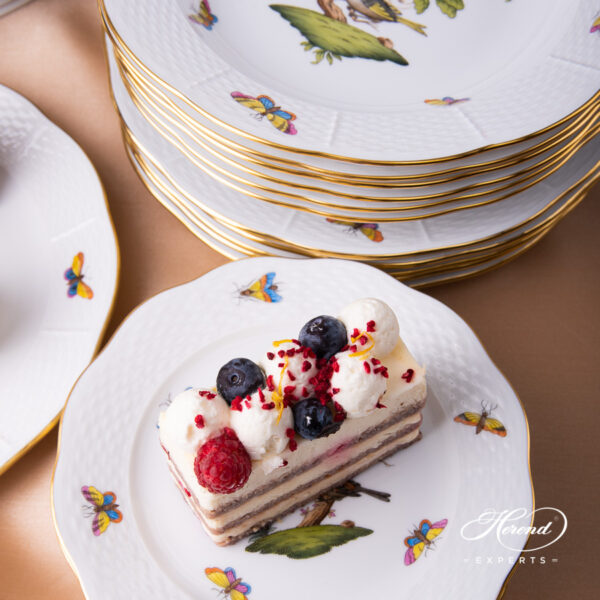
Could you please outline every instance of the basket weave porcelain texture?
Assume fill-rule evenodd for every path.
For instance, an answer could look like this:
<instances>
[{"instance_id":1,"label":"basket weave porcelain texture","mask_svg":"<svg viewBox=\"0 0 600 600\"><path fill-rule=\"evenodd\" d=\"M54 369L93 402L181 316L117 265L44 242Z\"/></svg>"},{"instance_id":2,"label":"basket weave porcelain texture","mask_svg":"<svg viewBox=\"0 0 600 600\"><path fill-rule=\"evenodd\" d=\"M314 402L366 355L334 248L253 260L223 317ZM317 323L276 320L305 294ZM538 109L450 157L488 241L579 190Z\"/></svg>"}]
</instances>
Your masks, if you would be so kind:
<instances>
[{"instance_id":1,"label":"basket weave porcelain texture","mask_svg":"<svg viewBox=\"0 0 600 600\"><path fill-rule=\"evenodd\" d=\"M0 473L34 440L39 438L57 418L77 377L94 355L110 311L116 289L118 265L118 252L103 190L95 170L80 148L36 108L16 92L0 85L0 255L0 408L3 416L0 422ZM70 286L64 274L72 265L75 255L81 252L84 257L83 273L85 284L94 291L92 299L66 294Z\"/></svg>"},{"instance_id":2,"label":"basket weave porcelain texture","mask_svg":"<svg viewBox=\"0 0 600 600\"><path fill-rule=\"evenodd\" d=\"M528 429L523 409L509 384L494 365L469 327L447 307L370 267L348 261L265 259L238 260L149 300L134 311L74 387L63 417L59 454L53 482L53 505L56 525L62 544L80 579L87 598L208 599L216 594L203 569L232 567L252 588L252 596L266 600L330 597L332 573L336 573L335 590L341 597L379 597L393 589L395 598L465 598L496 599L511 566L508 562L479 566L474 557L508 554L492 534L474 542L462 538L461 527L488 509L534 508L528 461ZM424 415L423 440L358 476L361 485L393 494L389 505L363 495L336 503L333 524L349 518L374 533L307 560L245 552L245 541L228 547L216 547L205 534L171 480L159 442L155 419L167 399L190 385L211 385L218 369L232 355L256 356L267 341L291 335L313 314L335 314L349 301L371 294L389 303L399 318L401 335L419 362L426 365L429 393ZM94 537L81 492L91 486L115 496L123 519L110 524L102 534ZM447 525L432 548L411 565L405 565L403 539L421 519L447 520ZM494 415L506 426L507 437L475 432L452 419L465 410L481 411L481 404L494 405ZM268 303L240 293L267 272L281 299ZM526 534L514 537L510 554L515 559L526 540ZM297 526L300 515L292 514L276 525L278 529ZM100 403L104 410L89 411Z\"/></svg>"},{"instance_id":3,"label":"basket weave porcelain texture","mask_svg":"<svg viewBox=\"0 0 600 600\"><path fill-rule=\"evenodd\" d=\"M374 243L364 235L349 235L347 228L328 222L324 217L271 204L249 197L218 182L202 172L174 146L161 137L146 121L128 96L109 51L112 87L116 103L124 120L142 146L158 163L189 197L205 205L212 214L261 234L267 234L290 243L326 251L361 255L366 259L386 254L391 259L400 259L402 255L465 243L496 234L513 227L542 211L559 195L586 175L596 164L600 141L594 139L581 149L570 162L539 184L519 194L498 202L433 218L393 223L378 223L384 239L379 243ZM203 213L187 199L192 212Z\"/></svg>"},{"instance_id":4,"label":"basket weave porcelain texture","mask_svg":"<svg viewBox=\"0 0 600 600\"><path fill-rule=\"evenodd\" d=\"M103 4L115 30L139 60L166 83L216 119L212 122L196 113L198 119L224 132L218 121L273 145L375 161L409 161L449 156L520 138L553 124L584 104L598 89L593 74L598 68L598 40L588 32L599 8L597 1L571 1L567 11L562 0L499 3L494 0L469 4L452 20L431 7L424 15L410 15L428 26L426 38L395 23L378 24L374 35L391 38L399 49L403 45L412 62L407 66L358 58L344 59L341 63L312 65L300 42L305 39L268 3L213 0L209 5L219 20L210 31L191 23L188 17L197 7L185 1L181 11L176 1L151 0L136 2L104 0ZM279 130L250 118L229 96L236 91L253 96L268 94L281 106L295 114L297 135L282 136ZM450 106L432 106L424 100L449 96L470 101ZM290 0L289 6L319 11L317 3L311 0ZM260 23L261 27L245 27L248 22ZM494 36L489 35L493 22Z\"/></svg>"}]
</instances>

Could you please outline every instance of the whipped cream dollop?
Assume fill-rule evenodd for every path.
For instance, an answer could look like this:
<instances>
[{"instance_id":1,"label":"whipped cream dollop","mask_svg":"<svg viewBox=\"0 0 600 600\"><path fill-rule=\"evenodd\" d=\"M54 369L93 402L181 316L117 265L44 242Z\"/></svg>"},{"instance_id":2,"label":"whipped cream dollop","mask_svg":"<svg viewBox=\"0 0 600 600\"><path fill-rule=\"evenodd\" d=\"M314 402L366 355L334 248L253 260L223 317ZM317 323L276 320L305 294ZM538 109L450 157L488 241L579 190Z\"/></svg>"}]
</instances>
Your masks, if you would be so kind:
<instances>
[{"instance_id":1,"label":"whipped cream dollop","mask_svg":"<svg viewBox=\"0 0 600 600\"><path fill-rule=\"evenodd\" d=\"M336 355L337 366L331 377L331 389L334 393L333 398L346 412L348 418L357 418L365 416L376 410L379 403L387 388L386 368L376 359L353 356L351 352L344 352Z\"/></svg>"},{"instance_id":2,"label":"whipped cream dollop","mask_svg":"<svg viewBox=\"0 0 600 600\"><path fill-rule=\"evenodd\" d=\"M339 318L347 328L349 339L349 344L359 343L358 350L365 350L369 348L369 356L383 357L391 352L396 345L400 334L398 321L394 312L385 302L374 298L362 298L348 305L341 311ZM363 335L365 343L361 345L359 341ZM355 338L356 333L360 334Z\"/></svg>"},{"instance_id":3,"label":"whipped cream dollop","mask_svg":"<svg viewBox=\"0 0 600 600\"><path fill-rule=\"evenodd\" d=\"M286 448L294 427L292 410L288 407L283 408L281 414L272 392L267 389L261 389L239 402L233 402L230 412L230 426L236 433L239 439L245 447L252 460L259 460L269 453L279 454Z\"/></svg>"},{"instance_id":4,"label":"whipped cream dollop","mask_svg":"<svg viewBox=\"0 0 600 600\"><path fill-rule=\"evenodd\" d=\"M298 399L312 395L314 389L310 381L318 372L316 355L309 349L301 347L299 343L291 341L276 342L276 341L259 362L267 378L271 377L270 387L293 396Z\"/></svg>"},{"instance_id":5,"label":"whipped cream dollop","mask_svg":"<svg viewBox=\"0 0 600 600\"><path fill-rule=\"evenodd\" d=\"M165 447L179 447L186 451L195 453L204 442L214 435L218 435L224 427L229 425L230 410L224 399L213 390L205 388L191 388L177 395L166 410L161 413L159 419L160 437Z\"/></svg>"}]
</instances>

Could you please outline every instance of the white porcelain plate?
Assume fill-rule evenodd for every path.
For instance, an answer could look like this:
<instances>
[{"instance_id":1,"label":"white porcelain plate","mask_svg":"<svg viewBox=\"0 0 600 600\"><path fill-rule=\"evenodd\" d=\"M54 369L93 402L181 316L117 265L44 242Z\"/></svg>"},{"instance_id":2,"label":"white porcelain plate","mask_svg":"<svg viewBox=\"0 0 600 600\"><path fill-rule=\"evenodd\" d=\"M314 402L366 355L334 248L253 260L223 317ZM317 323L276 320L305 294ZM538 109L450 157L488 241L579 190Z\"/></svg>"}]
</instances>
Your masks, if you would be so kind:
<instances>
[{"instance_id":1,"label":"white porcelain plate","mask_svg":"<svg viewBox=\"0 0 600 600\"><path fill-rule=\"evenodd\" d=\"M366 4L357 0L333 1L339 20L325 14L316 0L257 1L239 0L148 0L142 1L104 0L106 11L119 36L141 62L173 89L206 112L202 118L222 133L226 129L290 149L376 161L424 160L444 157L519 138L557 122L586 102L596 92L599 69L598 34L590 32L600 7L596 0L514 0L386 2L402 14L390 21L350 7Z\"/></svg>"},{"instance_id":2,"label":"white porcelain plate","mask_svg":"<svg viewBox=\"0 0 600 600\"><path fill-rule=\"evenodd\" d=\"M153 297L133 312L74 387L62 419L61 440L53 487L55 521L63 548L80 579L87 598L206 599L219 597L204 569L231 567L252 589L244 595L263 600L329 598L332 592L343 598L377 598L393 592L394 598L495 599L528 536L523 532L499 542L494 534L469 542L478 529L468 523L479 518L483 511L521 509L525 516L521 524L528 527L533 501L528 462L528 427L522 405L468 326L447 307L370 267L348 261L254 258L227 264L198 279ZM247 540L225 548L213 545L171 481L156 429L159 408L173 395L191 385L212 385L219 367L234 356L256 356L268 341L295 334L306 320L318 314L334 314L349 301L369 294L390 303L397 314L403 338L427 371L429 393L424 415L423 440L361 474L356 480L367 488L391 494L390 503L366 495L340 500L323 524L338 524L348 519L372 533L309 559L246 552ZM405 540L425 518L444 527L434 543L412 564L407 564ZM93 486L118 508L106 531L96 537L92 531L93 506L84 499L85 487ZM482 412L482 405L491 408L508 433L504 438L454 421L464 411ZM277 529L295 528L303 516L297 511L276 524ZM502 560L479 564L478 556L502 556Z\"/></svg>"},{"instance_id":3,"label":"white porcelain plate","mask_svg":"<svg viewBox=\"0 0 600 600\"><path fill-rule=\"evenodd\" d=\"M118 250L102 187L92 164L78 146L28 101L10 89L0 86L0 414L0 472L7 468L31 442L40 437L57 417L75 380L94 355L110 311L117 284Z\"/></svg>"},{"instance_id":4,"label":"white porcelain plate","mask_svg":"<svg viewBox=\"0 0 600 600\"><path fill-rule=\"evenodd\" d=\"M140 113L128 95L116 68L114 58L109 55L113 91L116 103L123 119L148 159L154 161L157 168L161 168L194 212L210 216L263 235L271 236L299 246L325 251L369 257L388 257L395 259L402 255L468 243L499 234L541 214L563 193L587 176L596 168L600 139L593 139L577 152L570 161L544 180L517 194L501 200L484 197L478 200L482 205L425 219L386 223L376 222L383 217L380 213L368 213L364 215L365 223L380 233L375 236L363 235L345 224L328 221L326 217L279 205L280 199L274 198L272 203L251 197L218 181L201 170L191 156L159 134ZM340 220L339 210L333 209L334 220Z\"/></svg>"}]
</instances>

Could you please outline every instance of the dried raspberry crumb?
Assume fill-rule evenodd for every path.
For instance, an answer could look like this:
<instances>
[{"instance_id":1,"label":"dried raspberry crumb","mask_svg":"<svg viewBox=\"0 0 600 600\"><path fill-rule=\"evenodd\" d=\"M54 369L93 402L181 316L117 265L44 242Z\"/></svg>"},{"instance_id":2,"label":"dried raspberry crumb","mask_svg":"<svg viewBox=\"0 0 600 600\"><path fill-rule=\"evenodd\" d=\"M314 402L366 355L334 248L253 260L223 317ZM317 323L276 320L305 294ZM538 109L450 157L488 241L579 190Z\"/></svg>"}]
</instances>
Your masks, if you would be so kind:
<instances>
[{"instance_id":1,"label":"dried raspberry crumb","mask_svg":"<svg viewBox=\"0 0 600 600\"><path fill-rule=\"evenodd\" d=\"M273 360L275 356L276 355L272 352L267 352L267 355L266 355L269 360Z\"/></svg>"},{"instance_id":2,"label":"dried raspberry crumb","mask_svg":"<svg viewBox=\"0 0 600 600\"><path fill-rule=\"evenodd\" d=\"M334 395L340 392L340 388L332 388L331 393Z\"/></svg>"},{"instance_id":3,"label":"dried raspberry crumb","mask_svg":"<svg viewBox=\"0 0 600 600\"><path fill-rule=\"evenodd\" d=\"M348 350L349 349L349 345L347 344L341 348L340 351L340 352L344 352Z\"/></svg>"},{"instance_id":4,"label":"dried raspberry crumb","mask_svg":"<svg viewBox=\"0 0 600 600\"><path fill-rule=\"evenodd\" d=\"M204 418L201 414L197 414L194 420L196 427L200 429L204 428L205 424Z\"/></svg>"},{"instance_id":5,"label":"dried raspberry crumb","mask_svg":"<svg viewBox=\"0 0 600 600\"><path fill-rule=\"evenodd\" d=\"M284 460L281 466L284 467L288 465L288 461L284 459Z\"/></svg>"},{"instance_id":6,"label":"dried raspberry crumb","mask_svg":"<svg viewBox=\"0 0 600 600\"><path fill-rule=\"evenodd\" d=\"M375 328L376 322L373 320L371 320L366 324L367 328L367 332L372 333L370 332L375 332Z\"/></svg>"},{"instance_id":7,"label":"dried raspberry crumb","mask_svg":"<svg viewBox=\"0 0 600 600\"><path fill-rule=\"evenodd\" d=\"M410 383L412 381L414 374L414 370L409 368L401 377L403 379L408 383Z\"/></svg>"},{"instance_id":8,"label":"dried raspberry crumb","mask_svg":"<svg viewBox=\"0 0 600 600\"><path fill-rule=\"evenodd\" d=\"M376 358L372 358L371 361L373 365L377 365L381 364L381 362L380 360Z\"/></svg>"},{"instance_id":9,"label":"dried raspberry crumb","mask_svg":"<svg viewBox=\"0 0 600 600\"><path fill-rule=\"evenodd\" d=\"M208 393L206 397L209 400L213 400L216 396L216 394L212 393Z\"/></svg>"},{"instance_id":10,"label":"dried raspberry crumb","mask_svg":"<svg viewBox=\"0 0 600 600\"><path fill-rule=\"evenodd\" d=\"M269 375L266 380L269 391L274 391L275 389L275 385L273 379L273 375Z\"/></svg>"},{"instance_id":11,"label":"dried raspberry crumb","mask_svg":"<svg viewBox=\"0 0 600 600\"><path fill-rule=\"evenodd\" d=\"M261 388L258 388L258 393L261 404L265 402L265 397L263 392Z\"/></svg>"},{"instance_id":12,"label":"dried raspberry crumb","mask_svg":"<svg viewBox=\"0 0 600 600\"><path fill-rule=\"evenodd\" d=\"M237 396L232 400L231 405L231 410L242 411L242 404L243 400L241 396Z\"/></svg>"},{"instance_id":13,"label":"dried raspberry crumb","mask_svg":"<svg viewBox=\"0 0 600 600\"><path fill-rule=\"evenodd\" d=\"M339 363L335 360L333 360L332 363L332 367L334 372L339 372L340 368Z\"/></svg>"},{"instance_id":14,"label":"dried raspberry crumb","mask_svg":"<svg viewBox=\"0 0 600 600\"><path fill-rule=\"evenodd\" d=\"M250 409L252 405L251 406L251 401L249 400L245 400L244 403L246 407Z\"/></svg>"},{"instance_id":15,"label":"dried raspberry crumb","mask_svg":"<svg viewBox=\"0 0 600 600\"><path fill-rule=\"evenodd\" d=\"M309 360L305 360L303 363L301 368L302 372L307 372L311 369L312 365Z\"/></svg>"},{"instance_id":16,"label":"dried raspberry crumb","mask_svg":"<svg viewBox=\"0 0 600 600\"><path fill-rule=\"evenodd\" d=\"M376 405L377 408L387 408L386 405L385 405L378 401Z\"/></svg>"},{"instance_id":17,"label":"dried raspberry crumb","mask_svg":"<svg viewBox=\"0 0 600 600\"><path fill-rule=\"evenodd\" d=\"M308 350L308 354L309 358L316 358L316 354L314 352L310 347Z\"/></svg>"},{"instance_id":18,"label":"dried raspberry crumb","mask_svg":"<svg viewBox=\"0 0 600 600\"><path fill-rule=\"evenodd\" d=\"M283 358L285 355L285 351L283 350L279 350L277 353L277 355L281 358Z\"/></svg>"},{"instance_id":19,"label":"dried raspberry crumb","mask_svg":"<svg viewBox=\"0 0 600 600\"><path fill-rule=\"evenodd\" d=\"M190 492L187 488L183 488L185 493L188 497L191 497L191 493Z\"/></svg>"},{"instance_id":20,"label":"dried raspberry crumb","mask_svg":"<svg viewBox=\"0 0 600 600\"><path fill-rule=\"evenodd\" d=\"M366 360L364 363L363 361L363 366L366 373L369 374L371 373L371 369L370 365Z\"/></svg>"},{"instance_id":21,"label":"dried raspberry crumb","mask_svg":"<svg viewBox=\"0 0 600 600\"><path fill-rule=\"evenodd\" d=\"M301 346L301 342L300 341L296 339L292 339L291 342L299 346Z\"/></svg>"},{"instance_id":22,"label":"dried raspberry crumb","mask_svg":"<svg viewBox=\"0 0 600 600\"><path fill-rule=\"evenodd\" d=\"M284 390L284 394L291 394L295 391L296 387L297 386L285 386L283 392Z\"/></svg>"},{"instance_id":23,"label":"dried raspberry crumb","mask_svg":"<svg viewBox=\"0 0 600 600\"><path fill-rule=\"evenodd\" d=\"M285 367L285 363L278 363L278 367L281 368Z\"/></svg>"},{"instance_id":24,"label":"dried raspberry crumb","mask_svg":"<svg viewBox=\"0 0 600 600\"><path fill-rule=\"evenodd\" d=\"M296 376L288 369L287 372L288 377L291 381L295 381L296 380Z\"/></svg>"},{"instance_id":25,"label":"dried raspberry crumb","mask_svg":"<svg viewBox=\"0 0 600 600\"><path fill-rule=\"evenodd\" d=\"M287 428L285 433L288 438L293 439L295 436L295 430L292 428Z\"/></svg>"},{"instance_id":26,"label":"dried raspberry crumb","mask_svg":"<svg viewBox=\"0 0 600 600\"><path fill-rule=\"evenodd\" d=\"M273 402L269 402L261 405L261 408L267 410L271 410L275 408L275 404Z\"/></svg>"},{"instance_id":27,"label":"dried raspberry crumb","mask_svg":"<svg viewBox=\"0 0 600 600\"><path fill-rule=\"evenodd\" d=\"M296 450L297 448L297 443L295 439L290 439L289 442L289 447L292 452Z\"/></svg>"},{"instance_id":28,"label":"dried raspberry crumb","mask_svg":"<svg viewBox=\"0 0 600 600\"><path fill-rule=\"evenodd\" d=\"M368 341L368 337L365 335L361 335L360 339L359 340L360 344L364 346L365 345L366 345Z\"/></svg>"},{"instance_id":29,"label":"dried raspberry crumb","mask_svg":"<svg viewBox=\"0 0 600 600\"><path fill-rule=\"evenodd\" d=\"M308 398L309 393L306 387L303 386L302 391L302 397L306 398L307 396Z\"/></svg>"},{"instance_id":30,"label":"dried raspberry crumb","mask_svg":"<svg viewBox=\"0 0 600 600\"><path fill-rule=\"evenodd\" d=\"M194 470L199 484L207 489L212 493L226 494L231 493L244 486L250 475L252 467L250 456L232 429L224 428L223 433L217 437L211 438L200 447L194 462Z\"/></svg>"},{"instance_id":31,"label":"dried raspberry crumb","mask_svg":"<svg viewBox=\"0 0 600 600\"><path fill-rule=\"evenodd\" d=\"M346 417L346 413L342 406L337 402L334 401L334 422L340 422L344 421Z\"/></svg>"},{"instance_id":32,"label":"dried raspberry crumb","mask_svg":"<svg viewBox=\"0 0 600 600\"><path fill-rule=\"evenodd\" d=\"M351 348L349 348L352 353L356 353L357 351L357 345L354 344L349 347Z\"/></svg>"},{"instance_id":33,"label":"dried raspberry crumb","mask_svg":"<svg viewBox=\"0 0 600 600\"><path fill-rule=\"evenodd\" d=\"M354 328L352 334L351 338L358 338L360 336L360 332L358 328Z\"/></svg>"}]
</instances>

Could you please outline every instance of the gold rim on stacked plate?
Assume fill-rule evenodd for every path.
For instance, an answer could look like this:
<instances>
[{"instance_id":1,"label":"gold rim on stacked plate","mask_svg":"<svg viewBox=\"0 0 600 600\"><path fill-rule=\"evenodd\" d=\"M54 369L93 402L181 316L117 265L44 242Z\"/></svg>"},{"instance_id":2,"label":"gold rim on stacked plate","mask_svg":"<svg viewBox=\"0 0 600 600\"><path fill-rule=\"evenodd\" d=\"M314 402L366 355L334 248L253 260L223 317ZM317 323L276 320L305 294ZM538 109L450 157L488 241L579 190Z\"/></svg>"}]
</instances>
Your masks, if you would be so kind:
<instances>
[{"instance_id":1,"label":"gold rim on stacked plate","mask_svg":"<svg viewBox=\"0 0 600 600\"><path fill-rule=\"evenodd\" d=\"M248 256L296 256L350 258L371 264L415 286L424 286L471 277L505 264L538 242L583 199L600 175L600 161L586 163L586 170L569 179L567 188L549 191L544 205L511 226L470 240L422 248L363 253L322 248L308 240L290 239L254 227L227 212L226 193L245 197L250 206L282 207L292 215L305 214L375 236L380 224L414 223L422 228L428 220L455 213L474 215L476 210L508 200L525 199L525 194L536 186L552 187L567 163L574 164L588 144L592 145L600 128L600 91L564 118L542 129L513 140L446 157L411 161L367 161L299 149L262 139L222 121L192 101L146 66L118 33L100 0L100 7L107 36L107 52L111 54L113 86L122 85L128 101L145 123L156 143L169 146L169 156L183 157L188 171L223 186L223 209L197 191L188 189L172 172L170 159L158 158L147 146L148 136L142 140L131 128L115 95L115 105L121 117L123 137L133 166L153 195L207 245L233 259ZM340 162L349 170L353 164L389 168L388 172L371 173L336 170ZM409 174L395 171L395 167L419 167ZM324 159L316 165L304 158Z\"/></svg>"}]
</instances>

